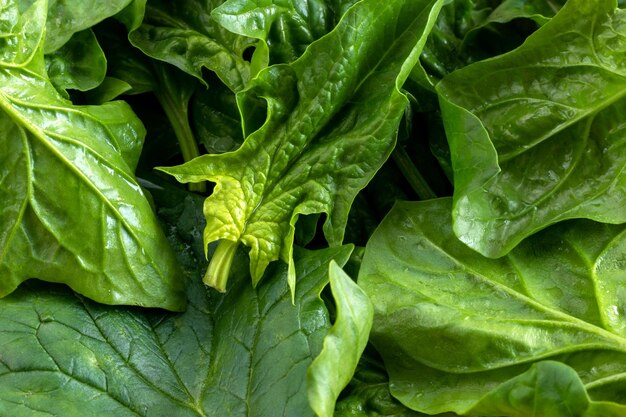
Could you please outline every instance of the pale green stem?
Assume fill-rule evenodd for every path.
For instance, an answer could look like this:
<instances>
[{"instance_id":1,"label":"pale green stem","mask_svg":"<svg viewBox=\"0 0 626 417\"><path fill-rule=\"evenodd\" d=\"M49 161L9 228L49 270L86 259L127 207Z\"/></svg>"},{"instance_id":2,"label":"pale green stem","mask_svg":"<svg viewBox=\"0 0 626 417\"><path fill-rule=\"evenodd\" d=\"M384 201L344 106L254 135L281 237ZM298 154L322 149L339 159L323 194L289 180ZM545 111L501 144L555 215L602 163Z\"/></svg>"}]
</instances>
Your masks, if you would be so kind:
<instances>
[{"instance_id":1,"label":"pale green stem","mask_svg":"<svg viewBox=\"0 0 626 417\"><path fill-rule=\"evenodd\" d=\"M156 95L168 118L171 124L179 143L184 161L187 162L201 155L200 154L195 138L190 126L188 112L186 108L181 108L177 106L175 101L168 92L166 88L162 91L158 91ZM206 182L200 182L198 183L192 183L188 184L189 190L202 193L206 192Z\"/></svg>"},{"instance_id":2,"label":"pale green stem","mask_svg":"<svg viewBox=\"0 0 626 417\"><path fill-rule=\"evenodd\" d=\"M232 263L239 243L228 240L221 240L211 258L207 271L204 276L203 281L206 285L212 287L221 292L226 292L226 286L229 276Z\"/></svg>"}]
</instances>

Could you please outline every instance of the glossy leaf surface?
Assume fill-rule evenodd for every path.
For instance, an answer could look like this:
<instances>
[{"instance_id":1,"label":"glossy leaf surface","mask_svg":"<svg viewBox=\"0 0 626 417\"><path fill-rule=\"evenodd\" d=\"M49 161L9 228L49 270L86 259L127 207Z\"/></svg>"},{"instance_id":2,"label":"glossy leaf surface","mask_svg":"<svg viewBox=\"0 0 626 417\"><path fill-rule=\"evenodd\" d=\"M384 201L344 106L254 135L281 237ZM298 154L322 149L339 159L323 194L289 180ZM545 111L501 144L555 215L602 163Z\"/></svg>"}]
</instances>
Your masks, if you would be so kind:
<instances>
[{"instance_id":1,"label":"glossy leaf surface","mask_svg":"<svg viewBox=\"0 0 626 417\"><path fill-rule=\"evenodd\" d=\"M349 10L340 23L330 34L311 44L302 57L288 65L275 65L261 72L248 89L237 97L243 115L245 131L252 117L249 112L260 99L267 103L267 118L262 126L251 134L237 151L220 155L205 155L181 166L162 169L183 182L211 181L216 183L215 191L205 202L206 227L205 244L221 239L231 246L239 241L250 248L252 283L258 283L269 263L279 258L291 265L294 228L299 215L326 212L328 216L323 228L326 239L333 246L341 243L350 206L357 192L364 187L385 160L394 146L396 129L407 102L398 89L414 64L441 4L437 1L388 1L382 9L377 1L365 0ZM228 274L227 268L219 268L216 274L209 273L206 282L223 290L222 277ZM290 266L289 284L295 289L295 274ZM377 52L382 49L388 52L382 55Z\"/></svg>"},{"instance_id":2,"label":"glossy leaf surface","mask_svg":"<svg viewBox=\"0 0 626 417\"><path fill-rule=\"evenodd\" d=\"M532 374L520 377L533 363L548 359L561 362L574 369L570 372L557 369L557 373L578 374L581 380L572 404L587 404L587 393L593 400L626 404L623 387L626 382L626 337L625 300L621 289L625 281L626 226L609 225L583 220L563 222L529 238L502 259L484 258L458 241L453 234L450 215L451 198L414 203L398 203L374 234L366 249L358 281L376 307L371 340L383 357L390 376L392 394L405 404L419 411L430 413L449 411L470 415L472 407L493 408L509 396L504 391L516 392L511 386L535 378ZM556 393L560 388L549 384L570 384L548 375L548 379L536 384L546 384L542 407L561 407L547 402L555 400L547 386ZM504 416L522 415L529 403L526 397L505 411L498 409ZM582 406L572 415L584 415ZM570 378L572 388L577 382Z\"/></svg>"},{"instance_id":3,"label":"glossy leaf surface","mask_svg":"<svg viewBox=\"0 0 626 417\"><path fill-rule=\"evenodd\" d=\"M61 97L46 76L42 48L46 8L45 1L37 1L20 14L16 2L10 2L0 13L0 23L10 21L21 30L1 33L6 41L0 53L0 210L0 296L8 295L25 279L33 278L66 283L78 292L100 302L112 304L130 304L179 310L184 307L183 284L173 253L147 200L133 174L141 149L144 132L143 126L126 103L114 102L99 106L76 106Z\"/></svg>"},{"instance_id":4,"label":"glossy leaf surface","mask_svg":"<svg viewBox=\"0 0 626 417\"><path fill-rule=\"evenodd\" d=\"M189 306L185 313L175 314L147 310L114 308L93 303L62 288L38 284L22 288L0 302L0 349L3 353L0 368L0 414L18 417L107 415L119 417L140 415L189 417L194 416L314 416L307 402L305 379L308 366L321 349L323 338L330 326L327 309L318 295L328 283L328 265L332 258L343 265L352 249L346 247L298 253L296 264L301 277L301 291L294 306L285 279L286 267L276 268L268 279L255 290L251 287L245 267L234 270L231 290L225 295L206 291L200 281L198 255L202 256L202 242L193 219L201 215L201 201L190 195L181 200L179 195L173 195L177 205L160 209L167 220L172 240L190 283L188 289Z\"/></svg>"},{"instance_id":5,"label":"glossy leaf surface","mask_svg":"<svg viewBox=\"0 0 626 417\"><path fill-rule=\"evenodd\" d=\"M454 206L454 228L458 237L469 246L487 256L496 257L504 255L527 236L549 225L565 219L586 218L609 223L626 222L626 178L626 130L622 115L626 110L626 13L609 0L586 1L570 0L556 16L530 37L523 46L511 53L466 67L447 76L438 86L446 130L451 150L455 183Z\"/></svg>"}]
</instances>

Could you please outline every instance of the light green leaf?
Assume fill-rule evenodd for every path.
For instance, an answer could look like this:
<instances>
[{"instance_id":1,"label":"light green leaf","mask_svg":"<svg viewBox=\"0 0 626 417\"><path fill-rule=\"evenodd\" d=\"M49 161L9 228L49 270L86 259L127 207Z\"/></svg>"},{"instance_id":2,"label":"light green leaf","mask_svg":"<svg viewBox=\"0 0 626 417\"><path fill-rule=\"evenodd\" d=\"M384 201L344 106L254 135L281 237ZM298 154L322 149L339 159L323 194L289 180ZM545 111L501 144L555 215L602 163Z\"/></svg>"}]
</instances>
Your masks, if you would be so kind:
<instances>
[{"instance_id":1,"label":"light green leaf","mask_svg":"<svg viewBox=\"0 0 626 417\"><path fill-rule=\"evenodd\" d=\"M52 53L45 56L47 72L51 81L61 93L68 89L83 91L94 89L102 83L105 77L107 68L107 60L93 32L90 29L75 33L63 46Z\"/></svg>"},{"instance_id":2,"label":"light green leaf","mask_svg":"<svg viewBox=\"0 0 626 417\"><path fill-rule=\"evenodd\" d=\"M452 412L474 415L470 410L485 396L502 397L497 391L513 383L508 381L526 372L533 363L548 359L562 362L575 370L592 400L626 404L623 389L626 379L626 301L622 290L626 277L624 266L626 225L608 225L585 220L565 222L551 227L527 239L505 257L494 259L484 258L456 239L451 226L451 198L412 203L398 203L377 229L367 246L359 276L359 283L375 305L375 317L370 339L382 356L390 376L392 394L406 405L425 413ZM581 410L573 410L573 415L583 415Z\"/></svg>"},{"instance_id":3,"label":"light green leaf","mask_svg":"<svg viewBox=\"0 0 626 417\"><path fill-rule=\"evenodd\" d=\"M204 417L209 416L273 417L277 415L310 417L314 415L307 402L305 380L308 366L321 349L323 338L330 326L327 309L318 295L328 283L328 263L333 259L343 264L349 256L350 247L298 253L296 262L302 290L294 307L285 279L287 267L281 266L273 270L270 277L256 289L251 288L245 267L234 271L230 291L225 295L207 291L200 281L199 269L204 265L195 258L202 255L202 236L195 232L194 214L201 216L201 199L172 194L177 205L160 209L166 217L172 240L190 281L188 289L189 307L184 314L172 314L151 310L114 308L93 303L60 287L33 283L0 301L0 414L15 417L34 417L56 415L67 417L100 416ZM197 254L190 247L200 247Z\"/></svg>"},{"instance_id":4,"label":"light green leaf","mask_svg":"<svg viewBox=\"0 0 626 417\"><path fill-rule=\"evenodd\" d=\"M331 261L329 270L330 284L336 306L336 317L334 325L324 339L323 349L310 366L307 376L307 387L309 403L318 417L333 417L336 401L342 390L350 381L356 369L361 355L367 344L373 318L373 307L368 297L335 262Z\"/></svg>"},{"instance_id":5,"label":"light green leaf","mask_svg":"<svg viewBox=\"0 0 626 417\"><path fill-rule=\"evenodd\" d=\"M244 51L255 46L256 40L233 34L215 22L211 16L211 11L220 4L221 0L202 1L198 0L184 0L173 2L166 0L155 0L146 5L144 22L129 34L132 43L150 57L170 63L204 82L202 75L202 68L207 68L212 71L233 91L239 91L244 88L252 76L249 62L243 58Z\"/></svg>"},{"instance_id":6,"label":"light green leaf","mask_svg":"<svg viewBox=\"0 0 626 417\"><path fill-rule=\"evenodd\" d=\"M143 126L126 103L115 102L100 106L76 106L61 97L45 75L42 43L45 20L45 1L36 1L21 15L15 2L10 2L0 13L0 22L7 16L16 19L15 27L25 30L21 41L4 45L0 59L0 198L3 203L0 209L0 297L11 293L24 279L33 278L66 283L79 293L103 303L150 306L178 310L184 308L183 283L173 253L148 202L133 175L145 133ZM39 41L39 50L25 46L31 44L31 37ZM39 31L34 30L34 22L40 22ZM32 51L29 57L23 51Z\"/></svg>"},{"instance_id":7,"label":"light green leaf","mask_svg":"<svg viewBox=\"0 0 626 417\"><path fill-rule=\"evenodd\" d=\"M258 100L267 102L267 121L250 135L237 151L220 155L205 155L181 166L162 169L183 182L211 181L216 183L214 192L205 202L205 244L222 238L226 247L241 242L250 248L250 265L253 285L259 282L268 264L279 257L291 266L294 229L298 216L324 212L328 214L323 228L326 239L333 246L341 243L350 206L357 192L365 186L393 149L397 128L407 102L398 89L417 59L425 38L441 5L440 1L390 0L381 8L379 1L365 0L349 10L340 23L330 34L311 44L302 57L288 65L275 65L261 72L248 89L238 95L238 103L243 114L244 130L249 132ZM228 269L217 267L223 260L214 258L204 281L222 291L228 276ZM295 273L290 266L289 285L295 292Z\"/></svg>"},{"instance_id":8,"label":"light green leaf","mask_svg":"<svg viewBox=\"0 0 626 417\"><path fill-rule=\"evenodd\" d=\"M626 407L613 404L590 402L582 382L573 369L559 362L551 361L543 361L535 364L526 372L504 383L481 399L478 404L466 413L473 416L496 416L519 417L537 416L566 417L578 416L585 417L617 417L626 414Z\"/></svg>"},{"instance_id":9,"label":"light green leaf","mask_svg":"<svg viewBox=\"0 0 626 417\"><path fill-rule=\"evenodd\" d=\"M93 26L97 23L116 14L125 8L132 0L109 0L105 1L97 0L48 0L48 18L46 25L45 54L47 54L55 51L65 44L75 33L80 32Z\"/></svg>"},{"instance_id":10,"label":"light green leaf","mask_svg":"<svg viewBox=\"0 0 626 417\"><path fill-rule=\"evenodd\" d=\"M557 15L529 38L522 47L508 54L466 67L447 76L438 86L446 130L451 148L455 187L453 215L455 232L463 242L486 256L495 257L504 255L527 236L558 221L574 218L586 218L609 223L626 222L624 203L626 196L626 132L622 116L626 111L626 12L616 8L613 0L570 0Z\"/></svg>"}]
</instances>

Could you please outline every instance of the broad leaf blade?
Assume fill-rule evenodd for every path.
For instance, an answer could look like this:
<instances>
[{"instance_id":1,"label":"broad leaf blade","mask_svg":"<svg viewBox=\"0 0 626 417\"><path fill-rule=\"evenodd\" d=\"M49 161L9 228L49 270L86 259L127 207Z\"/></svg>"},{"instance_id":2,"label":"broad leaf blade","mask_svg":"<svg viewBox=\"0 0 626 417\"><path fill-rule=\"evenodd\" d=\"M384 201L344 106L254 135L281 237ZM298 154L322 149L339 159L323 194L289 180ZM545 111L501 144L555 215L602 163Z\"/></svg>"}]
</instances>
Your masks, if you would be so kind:
<instances>
[{"instance_id":1,"label":"broad leaf blade","mask_svg":"<svg viewBox=\"0 0 626 417\"><path fill-rule=\"evenodd\" d=\"M614 268L600 268L604 264L618 265L624 254L616 250L626 239L625 227L580 220L559 224L529 238L502 259L484 258L457 240L453 234L450 215L451 199L441 199L415 203L398 203L373 236L367 247L358 281L375 305L375 317L371 339L384 359L390 375L392 393L407 405L422 412L433 413L448 411L467 413L481 398L507 381L527 371L532 363L550 359L567 364L578 373L593 401L625 402L617 387L623 386L626 373L626 336L622 325L625 320L622 300L602 289L623 281L624 269L617 275Z\"/></svg>"},{"instance_id":2,"label":"broad leaf blade","mask_svg":"<svg viewBox=\"0 0 626 417\"><path fill-rule=\"evenodd\" d=\"M23 287L0 302L0 350L3 354L0 366L0 413L18 417L55 414L70 417L89 415L133 416L147 414L157 417L175 416L242 416L275 417L278 411L287 416L314 416L307 402L305 383L307 368L321 349L323 337L330 327L327 309L318 295L328 283L328 265L331 260L344 264L352 250L348 247L298 252L296 262L302 289L294 306L285 280L286 266L276 268L264 283L254 290L250 285L245 267L234 270L230 291L225 295L206 291L199 279L203 253L201 236L193 219L201 215L201 203L197 197L176 193L170 196L178 204L161 210L168 223L172 242L190 280L188 289L189 307L182 315L140 309L125 309L96 304L60 287L35 283Z\"/></svg>"},{"instance_id":3,"label":"broad leaf blade","mask_svg":"<svg viewBox=\"0 0 626 417\"><path fill-rule=\"evenodd\" d=\"M0 294L4 296L12 291L23 281L30 278L64 282L80 293L104 303L144 305L179 310L184 307L183 285L176 262L159 224L133 174L143 142L144 128L129 107L120 101L100 106L75 106L61 97L46 77L41 46L42 26L38 35L35 31L32 36L39 41L40 49L26 60L0 61L0 139L3 164L0 169L0 193L4 197L0 228ZM45 10L45 2L39 1L17 19L32 19L32 10ZM21 53L11 54L8 47L4 57L22 57ZM41 25L46 22L39 14ZM13 48L22 48L18 42Z\"/></svg>"},{"instance_id":4,"label":"broad leaf blade","mask_svg":"<svg viewBox=\"0 0 626 417\"><path fill-rule=\"evenodd\" d=\"M626 13L609 0L584 1L572 0L549 22L536 32L517 50L492 60L481 62L452 73L438 85L446 130L450 141L455 181L454 228L460 239L486 256L495 257L504 255L527 236L551 224L569 218L587 218L603 222L621 223L626 221L624 202L626 195L626 134L622 116L626 110Z\"/></svg>"},{"instance_id":5,"label":"broad leaf blade","mask_svg":"<svg viewBox=\"0 0 626 417\"><path fill-rule=\"evenodd\" d=\"M261 72L238 98L244 121L250 120L251 103L264 99L268 106L268 116L262 127L248 136L241 148L234 152L220 155L205 155L181 166L162 169L183 182L211 181L217 184L214 192L205 203L206 226L205 239L206 244L219 239L243 243L250 248L251 268L253 283L259 282L268 263L279 258L291 265L295 223L300 214L328 213L324 228L325 237L332 246L341 243L350 206L357 192L365 186L393 149L397 127L407 102L398 89L416 61L427 34L441 5L439 1L415 1L393 0L381 8L379 2L367 0L350 9L336 28L330 34L311 44L303 56L291 64L273 66ZM214 276L208 276L208 282L219 287ZM293 290L296 280L292 272L289 279Z\"/></svg>"}]
</instances>

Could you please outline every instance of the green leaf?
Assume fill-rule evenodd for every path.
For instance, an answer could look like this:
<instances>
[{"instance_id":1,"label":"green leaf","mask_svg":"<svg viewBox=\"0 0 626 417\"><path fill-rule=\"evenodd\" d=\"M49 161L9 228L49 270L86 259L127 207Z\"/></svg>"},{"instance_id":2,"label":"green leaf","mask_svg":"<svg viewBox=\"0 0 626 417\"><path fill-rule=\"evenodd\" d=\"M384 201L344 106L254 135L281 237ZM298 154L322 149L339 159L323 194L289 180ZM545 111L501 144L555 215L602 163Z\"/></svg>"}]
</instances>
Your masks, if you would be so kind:
<instances>
[{"instance_id":1,"label":"green leaf","mask_svg":"<svg viewBox=\"0 0 626 417\"><path fill-rule=\"evenodd\" d=\"M445 126L451 148L455 187L453 215L455 232L462 241L486 256L495 257L504 255L527 236L558 221L574 218L586 218L609 223L626 223L626 212L623 208L626 195L626 137L622 117L626 109L626 12L615 8L615 2L610 0L570 0L558 15L527 39L523 46L511 53L466 67L449 75L438 85Z\"/></svg>"},{"instance_id":2,"label":"green leaf","mask_svg":"<svg viewBox=\"0 0 626 417\"><path fill-rule=\"evenodd\" d=\"M0 302L0 414L21 417L60 415L67 417L91 415L117 417L147 415L156 417L177 416L240 416L275 417L278 410L282 415L303 417L314 416L307 403L305 378L308 366L321 349L323 338L330 326L327 310L318 295L328 283L328 264L333 259L343 264L349 256L350 247L298 252L296 263L302 288L294 306L285 280L286 266L273 269L271 276L255 290L249 284L249 278L244 268L235 270L228 295L206 292L200 281L198 254L202 256L202 237L192 219L201 215L201 198L172 194L177 205L161 209L168 222L171 238L190 281L188 289L189 307L184 314L173 314L143 309L123 309L96 304L57 286L37 284L22 288ZM199 248L197 255L190 247Z\"/></svg>"},{"instance_id":3,"label":"green leaf","mask_svg":"<svg viewBox=\"0 0 626 417\"><path fill-rule=\"evenodd\" d=\"M293 61L302 54L308 45L332 30L343 14L356 0L341 1L339 5L321 0L228 0L214 10L212 14L213 18L228 30L241 35L262 40L266 43L270 54L270 63L287 63Z\"/></svg>"},{"instance_id":4,"label":"green leaf","mask_svg":"<svg viewBox=\"0 0 626 417\"><path fill-rule=\"evenodd\" d=\"M478 404L468 411L469 415L490 416L526 417L531 416L568 417L576 415L588 417L594 416L615 417L623 415L626 411L626 406L602 403L590 403L583 384L579 377L573 369L559 362L549 361L543 361L535 364L526 372L504 383L495 390L482 398Z\"/></svg>"},{"instance_id":5,"label":"green leaf","mask_svg":"<svg viewBox=\"0 0 626 417\"><path fill-rule=\"evenodd\" d=\"M324 339L323 349L310 366L307 376L307 386L309 403L318 417L332 417L337 399L342 390L350 381L355 371L361 355L367 344L373 318L373 307L368 297L335 262L331 261L329 270L330 284L336 306L336 319L334 325Z\"/></svg>"},{"instance_id":6,"label":"green leaf","mask_svg":"<svg viewBox=\"0 0 626 417\"><path fill-rule=\"evenodd\" d=\"M199 142L207 149L208 153L222 153L236 150L244 142L240 116L235 97L229 89L223 83L215 82L208 88L197 89L192 99L191 110L191 121Z\"/></svg>"},{"instance_id":7,"label":"green leaf","mask_svg":"<svg viewBox=\"0 0 626 417\"><path fill-rule=\"evenodd\" d=\"M564 363L574 369L592 400L626 404L623 387L626 382L626 305L622 289L625 281L626 225L608 225L585 220L563 222L528 238L506 256L499 259L484 258L456 239L453 233L450 214L452 203L450 198L413 203L398 203L381 224L368 243L359 275L359 283L375 305L375 317L370 339L382 356L390 376L392 394L407 406L425 413L452 412L474 415L470 410L486 395L496 398L508 397L503 390L518 383L510 381L526 372L533 363L548 359ZM520 400L518 412L523 416L527 403ZM573 410L571 415L583 415L581 410ZM547 408L559 405L544 404Z\"/></svg>"},{"instance_id":8,"label":"green leaf","mask_svg":"<svg viewBox=\"0 0 626 417\"><path fill-rule=\"evenodd\" d=\"M251 134L237 151L220 155L205 155L181 166L161 169L183 182L211 181L216 183L215 191L205 202L205 244L220 239L230 242L241 242L250 248L250 265L253 285L259 282L268 264L279 257L291 266L294 229L298 216L324 212L328 214L323 228L326 239L333 246L341 243L349 210L357 192L365 186L393 149L396 131L407 101L398 89L417 59L425 38L441 5L440 1L389 0L382 9L377 1L366 0L351 8L330 34L311 44L302 57L288 65L275 65L261 72L238 97L246 131L257 103L261 99L267 103L267 121ZM210 268L205 282L222 290L228 274L226 269ZM289 286L295 291L295 274L290 266Z\"/></svg>"},{"instance_id":9,"label":"green leaf","mask_svg":"<svg viewBox=\"0 0 626 417\"><path fill-rule=\"evenodd\" d=\"M66 283L76 291L100 302L115 304L130 304L180 310L184 307L183 284L174 255L146 198L133 176L143 141L144 128L126 103L114 102L99 106L76 106L61 97L45 75L42 45L45 20L45 1L36 1L20 15L16 2L11 2L0 11L0 21L7 22L7 16L22 33L2 32L0 38L19 37L4 44L0 58L0 199L3 203L0 209L0 297L11 293L24 279L33 278Z\"/></svg>"},{"instance_id":10,"label":"green leaf","mask_svg":"<svg viewBox=\"0 0 626 417\"><path fill-rule=\"evenodd\" d=\"M107 68L107 60L95 36L90 29L75 33L63 46L52 53L45 56L47 72L51 81L60 92L70 89L85 91L98 87L104 80Z\"/></svg>"},{"instance_id":11,"label":"green leaf","mask_svg":"<svg viewBox=\"0 0 626 417\"><path fill-rule=\"evenodd\" d=\"M154 0L147 4L143 23L129 34L132 44L151 57L172 64L203 82L202 68L207 68L212 71L233 91L239 91L244 88L252 76L249 62L242 57L247 48L256 46L256 40L233 34L215 22L211 16L211 11L220 4L221 0L184 0L173 2L166 0Z\"/></svg>"},{"instance_id":12,"label":"green leaf","mask_svg":"<svg viewBox=\"0 0 626 417\"><path fill-rule=\"evenodd\" d=\"M125 8L132 0L109 0L105 1L95 0L48 0L48 18L46 24L45 47L45 54L51 53L57 50L67 42L75 33L80 32L93 26L97 23L116 14Z\"/></svg>"}]
</instances>

